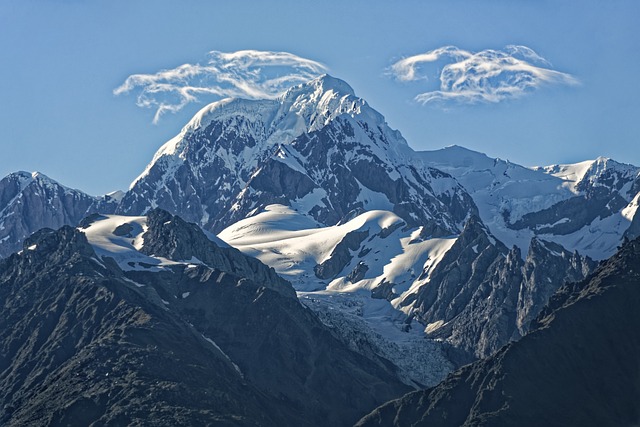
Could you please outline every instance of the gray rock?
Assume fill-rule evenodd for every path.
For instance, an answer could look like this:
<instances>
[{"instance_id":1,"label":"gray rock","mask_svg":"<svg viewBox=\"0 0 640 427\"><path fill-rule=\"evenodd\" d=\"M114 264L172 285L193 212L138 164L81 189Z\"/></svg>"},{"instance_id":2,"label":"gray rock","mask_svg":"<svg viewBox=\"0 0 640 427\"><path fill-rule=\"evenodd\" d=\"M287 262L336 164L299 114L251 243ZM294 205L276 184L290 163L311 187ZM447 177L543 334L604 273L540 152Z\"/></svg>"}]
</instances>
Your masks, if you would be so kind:
<instances>
[{"instance_id":1,"label":"gray rock","mask_svg":"<svg viewBox=\"0 0 640 427\"><path fill-rule=\"evenodd\" d=\"M533 239L527 258L523 260L519 249L515 247L510 251L492 236L477 218L472 217L457 240L431 274L431 280L415 294L408 296L400 304L404 306L411 305L415 318L428 327L428 336L446 341L469 356L461 358L463 362L490 355L507 343L518 338L528 331L530 321L538 315L550 297L565 281L583 279L596 267L593 261L576 253L570 253L559 245Z\"/></svg>"},{"instance_id":2,"label":"gray rock","mask_svg":"<svg viewBox=\"0 0 640 427\"><path fill-rule=\"evenodd\" d=\"M637 403L640 399L640 335L631 332L640 328L640 285L640 242L636 240L625 245L618 254L602 264L594 275L587 280L562 287L536 322L534 330L517 342L507 345L494 355L460 369L434 388L412 393L382 406L358 422L356 426L406 426L410 425L449 426L582 426L586 425L609 426L634 425L640 421L640 410Z\"/></svg>"},{"instance_id":3,"label":"gray rock","mask_svg":"<svg viewBox=\"0 0 640 427\"><path fill-rule=\"evenodd\" d=\"M0 422L3 426L130 425L272 425L295 426L350 425L377 404L406 392L408 388L398 381L393 364L375 355L365 357L348 349L318 318L295 299L277 291L278 285L255 281L238 273L246 271L239 259L224 253L207 259L208 264L190 268L187 263L164 272L124 271L108 259L99 260L82 232L67 226L57 231L44 229L25 240L24 250L0 261L0 344ZM145 245L174 256L204 255L199 251L206 246L188 224L160 211L154 211L149 219L149 234L145 236ZM255 279L261 274L251 270Z\"/></svg>"},{"instance_id":4,"label":"gray rock","mask_svg":"<svg viewBox=\"0 0 640 427\"><path fill-rule=\"evenodd\" d=\"M0 258L6 257L22 247L22 241L33 232L45 227L56 229L65 224L75 225L91 211L96 199L80 191L67 188L39 173L17 172L9 175L0 181Z\"/></svg>"},{"instance_id":5,"label":"gray rock","mask_svg":"<svg viewBox=\"0 0 640 427\"><path fill-rule=\"evenodd\" d=\"M369 235L368 229L363 231L352 231L346 234L343 238L332 251L329 258L314 267L315 276L321 279L333 279L350 263L353 257L351 252L359 249L360 245Z\"/></svg>"},{"instance_id":6,"label":"gray rock","mask_svg":"<svg viewBox=\"0 0 640 427\"><path fill-rule=\"evenodd\" d=\"M254 258L246 256L236 249L228 246L219 246L206 236L202 230L195 224L189 223L160 209L154 209L148 213L147 218L148 229L143 236L144 245L140 252L150 255L160 256L170 259L187 261L194 258L221 271L247 278L266 287L276 291L285 296L297 299L296 293L291 284L282 278L272 269Z\"/></svg>"}]
</instances>

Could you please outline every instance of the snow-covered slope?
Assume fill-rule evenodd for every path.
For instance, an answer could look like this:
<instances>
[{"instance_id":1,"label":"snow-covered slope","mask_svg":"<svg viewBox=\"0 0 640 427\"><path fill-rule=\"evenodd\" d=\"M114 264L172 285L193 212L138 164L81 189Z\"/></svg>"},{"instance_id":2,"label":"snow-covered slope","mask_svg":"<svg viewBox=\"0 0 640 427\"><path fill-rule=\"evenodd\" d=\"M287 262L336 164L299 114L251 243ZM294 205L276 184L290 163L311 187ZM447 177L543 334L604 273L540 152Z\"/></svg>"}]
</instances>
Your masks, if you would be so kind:
<instances>
[{"instance_id":1,"label":"snow-covered slope","mask_svg":"<svg viewBox=\"0 0 640 427\"><path fill-rule=\"evenodd\" d=\"M99 258L95 262L104 263L103 258L112 258L123 271L159 271L171 265L184 264L202 264L197 260L172 260L140 252L144 245L143 235L147 230L147 216L133 217L114 215L94 215L80 225L80 230L84 232L89 242L93 247Z\"/></svg>"},{"instance_id":2,"label":"snow-covered slope","mask_svg":"<svg viewBox=\"0 0 640 427\"><path fill-rule=\"evenodd\" d=\"M531 238L535 236L561 244L570 251L576 250L595 259L603 259L613 254L630 225L637 208L637 195L640 191L639 168L603 158L575 164L528 168L500 159L493 159L483 154L457 146L452 146L440 150L419 152L419 159L427 165L443 170L455 177L474 199L483 221L495 236L509 247L517 245L525 257Z\"/></svg>"},{"instance_id":3,"label":"snow-covered slope","mask_svg":"<svg viewBox=\"0 0 640 427\"><path fill-rule=\"evenodd\" d=\"M472 201L455 180L439 171L412 165L413 152L399 133L389 128L381 114L374 110L343 81L327 75L292 88L276 100L255 100L229 99L214 103L202 109L178 135L160 148L147 168L134 182L118 208L121 213L142 214L155 207L160 207L216 232L272 204L284 204L295 208L324 225L333 225L368 210L381 209L393 211L409 224L426 226L428 234L446 235L458 231L471 210L476 211Z\"/></svg>"},{"instance_id":4,"label":"snow-covered slope","mask_svg":"<svg viewBox=\"0 0 640 427\"><path fill-rule=\"evenodd\" d=\"M414 292L428 281L429 275L456 240L454 236L440 238L420 239L421 228L406 229L404 221L392 212L379 210L366 212L340 225L324 226L289 207L281 205L269 205L263 212L234 224L217 235L224 241L270 266L293 284L303 302L312 308L330 325L337 328L346 340L366 344L398 365L406 378L423 385L436 383L453 367L444 355L441 345L424 338L423 327L415 323L398 305L403 298Z\"/></svg>"},{"instance_id":5,"label":"snow-covered slope","mask_svg":"<svg viewBox=\"0 0 640 427\"><path fill-rule=\"evenodd\" d=\"M218 237L247 254L254 256L272 267L291 282L298 291L309 291L322 290L344 292L373 291L386 284L393 285L389 291L397 295L407 292L418 277L436 266L441 257L455 241L455 237L433 238L425 240L419 239L420 229L405 229L405 222L393 212L379 210L366 212L343 224L331 226L322 226L291 208L281 205L268 205L264 212L238 222L221 232ZM349 241L342 252L335 249ZM325 265L324 273L320 273L320 265ZM333 261L334 267L326 268Z\"/></svg>"},{"instance_id":6,"label":"snow-covered slope","mask_svg":"<svg viewBox=\"0 0 640 427\"><path fill-rule=\"evenodd\" d=\"M149 212L147 216L134 217L130 216L93 214L81 221L78 229L84 233L99 258L94 261L100 264L115 262L122 271L129 272L152 272L171 271L175 267L197 269L214 264L223 272L242 276L254 281L264 287L271 288L288 297L295 298L295 293L290 284L275 273L275 271L254 258L248 257L211 234L203 231L198 226L186 222L180 218L160 209L156 209Z\"/></svg>"}]
</instances>

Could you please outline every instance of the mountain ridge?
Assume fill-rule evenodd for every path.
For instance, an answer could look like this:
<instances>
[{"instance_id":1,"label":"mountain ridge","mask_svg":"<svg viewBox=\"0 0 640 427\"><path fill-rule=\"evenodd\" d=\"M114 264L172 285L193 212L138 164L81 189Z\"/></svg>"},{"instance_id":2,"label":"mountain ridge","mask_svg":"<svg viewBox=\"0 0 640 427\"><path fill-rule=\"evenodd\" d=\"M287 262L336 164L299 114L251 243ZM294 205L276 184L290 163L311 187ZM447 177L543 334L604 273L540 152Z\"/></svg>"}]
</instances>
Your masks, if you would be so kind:
<instances>
[{"instance_id":1,"label":"mountain ridge","mask_svg":"<svg viewBox=\"0 0 640 427\"><path fill-rule=\"evenodd\" d=\"M592 260L606 259L624 239L639 234L640 169L603 158L572 165L529 168L457 146L431 152L414 151L402 136L344 82L327 75L292 88L276 100L226 99L205 107L173 138L165 143L126 193L114 193L98 198L74 192L67 217L55 220L55 199L39 188L0 182L0 194L10 194L0 216L0 232L8 236L7 254L18 249L21 239L42 226L54 228L94 213L82 225L96 242L96 253L131 277L140 276L142 281L188 266L194 278L208 279L207 262L217 263L219 271L274 285L265 287L286 297L298 296L348 348L369 355L381 355L402 368L399 374L407 384L432 386L455 366L489 355L527 332L531 321L543 308L549 297L566 281L582 280L596 267ZM190 235L189 244L147 245L143 237L149 216L154 218L155 241L162 236ZM258 258L273 269L262 269L214 236L214 232L246 254ZM30 210L14 200L18 194L28 194ZM29 227L15 227L23 218L33 222ZM209 240L226 249L209 251ZM154 283L175 288L169 278ZM54 186L63 197L71 190ZM167 210L166 219L156 208Z\"/></svg>"},{"instance_id":2,"label":"mountain ridge","mask_svg":"<svg viewBox=\"0 0 640 427\"><path fill-rule=\"evenodd\" d=\"M178 425L217 423L224 425L322 425L326 422L348 426L372 406L409 389L395 375L395 366L376 355L364 356L349 349L290 293L278 289L291 286L282 280L271 284L267 267L254 260L247 261L250 270L228 266L241 264L244 255L231 248L219 248L213 241L207 243L210 256L205 264L195 259L181 260L186 248L199 248L203 259L203 242L194 235L198 230L165 212L153 211L147 221L140 252L146 247L160 263L129 265L126 259L140 259L126 252L138 252L136 246L122 246L137 228L140 218L93 215L79 228L44 229L27 238L22 251L0 261L0 297L4 307L0 317L2 344L0 348L0 419L3 425L131 424ZM109 240L111 253L104 250L104 242ZM335 386L341 393L328 391Z\"/></svg>"},{"instance_id":3,"label":"mountain ridge","mask_svg":"<svg viewBox=\"0 0 640 427\"><path fill-rule=\"evenodd\" d=\"M640 396L640 375L637 362L640 351L640 342L635 334L626 333L640 325L640 317L636 308L640 300L640 241L636 239L623 245L617 254L602 263L594 274L583 281L564 285L536 320L532 331L517 342L507 345L494 355L458 370L436 387L412 393L382 406L358 422L356 426L407 426L412 425L457 426L483 426L592 425L613 426L637 424L640 419L637 403Z\"/></svg>"}]
</instances>

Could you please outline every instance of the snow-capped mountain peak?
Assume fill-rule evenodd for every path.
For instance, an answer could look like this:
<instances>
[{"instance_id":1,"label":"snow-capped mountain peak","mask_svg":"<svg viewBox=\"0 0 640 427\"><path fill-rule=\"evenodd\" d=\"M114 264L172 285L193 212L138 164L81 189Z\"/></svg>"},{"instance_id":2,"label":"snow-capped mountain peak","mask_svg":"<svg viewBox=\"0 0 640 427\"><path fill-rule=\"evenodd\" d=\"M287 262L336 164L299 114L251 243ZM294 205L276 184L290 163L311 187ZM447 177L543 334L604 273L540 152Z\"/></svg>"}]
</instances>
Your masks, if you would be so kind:
<instances>
[{"instance_id":1,"label":"snow-capped mountain peak","mask_svg":"<svg viewBox=\"0 0 640 427\"><path fill-rule=\"evenodd\" d=\"M30 172L20 171L11 174L0 180L0 258L7 256L14 251L20 248L22 239L43 227L56 228L69 223L74 223L81 219L92 206L99 200L80 191L67 187L39 172Z\"/></svg>"},{"instance_id":2,"label":"snow-capped mountain peak","mask_svg":"<svg viewBox=\"0 0 640 427\"><path fill-rule=\"evenodd\" d=\"M281 107L275 122L279 122L281 117L291 113L303 120L307 131L318 130L340 115L346 114L359 120L369 122L378 126L386 125L383 116L374 110L362 99L357 97L351 87L344 81L326 74L308 82L292 87L279 98Z\"/></svg>"},{"instance_id":3,"label":"snow-capped mountain peak","mask_svg":"<svg viewBox=\"0 0 640 427\"><path fill-rule=\"evenodd\" d=\"M259 100L229 99L211 104L200 111L179 134L160 148L144 172L133 184L122 202L118 213L142 215L156 206L179 214L211 231L217 231L274 203L296 206L325 225L332 225L355 214L371 209L393 210L412 226L424 225L437 218L436 222L425 229L440 235L455 233L466 217L470 200L452 178L442 173L410 164L413 152L401 134L388 126L383 116L358 97L347 83L327 74L305 83L291 88L277 99ZM438 218L441 210L445 218Z\"/></svg>"},{"instance_id":4,"label":"snow-capped mountain peak","mask_svg":"<svg viewBox=\"0 0 640 427\"><path fill-rule=\"evenodd\" d=\"M242 151L242 157L239 164L229 163L232 168L254 167L260 159L260 154L275 147L288 144L303 133L319 130L340 116L347 115L373 129L383 129L390 143L407 146L406 142L399 132L389 129L383 116L371 108L363 99L356 97L352 88L344 81L326 74L308 82L292 87L276 99L253 100L237 98L229 98L214 102L202 108L183 128L179 134L161 146L144 172L131 183L130 190L139 181L149 175L151 168L162 158L172 157L171 164L177 168L187 157L186 151L201 148L201 138L194 138L194 134L201 133L210 127L212 123L219 123L222 128L218 138L242 135L249 140L244 141L249 147L236 146L233 150L235 155ZM230 161L232 156L226 156Z\"/></svg>"},{"instance_id":5,"label":"snow-capped mountain peak","mask_svg":"<svg viewBox=\"0 0 640 427\"><path fill-rule=\"evenodd\" d=\"M48 177L48 176L42 173L37 171L31 172L22 171L18 171L10 174L5 179L12 179L19 183L20 189L21 191L33 183L36 183L37 185L50 187L53 186L57 186L66 190L70 190L69 188Z\"/></svg>"}]
</instances>

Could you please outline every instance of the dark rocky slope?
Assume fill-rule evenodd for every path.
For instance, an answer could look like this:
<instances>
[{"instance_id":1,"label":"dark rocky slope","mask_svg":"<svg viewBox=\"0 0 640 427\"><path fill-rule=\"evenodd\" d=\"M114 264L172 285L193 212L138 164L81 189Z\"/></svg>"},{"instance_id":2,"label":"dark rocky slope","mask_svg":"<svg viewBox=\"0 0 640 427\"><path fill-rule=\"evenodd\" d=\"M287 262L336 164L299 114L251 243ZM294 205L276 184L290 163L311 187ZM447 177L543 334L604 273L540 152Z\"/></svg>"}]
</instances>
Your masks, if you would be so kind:
<instances>
[{"instance_id":1,"label":"dark rocky slope","mask_svg":"<svg viewBox=\"0 0 640 427\"><path fill-rule=\"evenodd\" d=\"M167 212L160 209L153 209L147 216L148 229L144 235L144 245L140 251L145 254L159 256L174 260L190 260L194 258L221 271L245 278L278 292L285 296L297 298L296 294L291 284L282 278L271 268L256 259L245 255L216 238L211 236L207 237L199 227Z\"/></svg>"},{"instance_id":2,"label":"dark rocky slope","mask_svg":"<svg viewBox=\"0 0 640 427\"><path fill-rule=\"evenodd\" d=\"M517 246L509 250L501 242L495 239L477 217L471 217L457 240L431 274L430 280L415 293L405 298L401 305L412 305L412 313L422 324L429 325L427 335L433 338L444 340L466 354L460 361L469 362L476 358L487 357L509 342L528 332L530 323L544 307L550 297L563 282L583 280L597 265L590 258L566 251L561 245L533 238L527 255L524 260Z\"/></svg>"},{"instance_id":3,"label":"dark rocky slope","mask_svg":"<svg viewBox=\"0 0 640 427\"><path fill-rule=\"evenodd\" d=\"M57 231L42 230L27 240L23 251L0 262L0 424L4 426L128 425L349 425L377 404L408 390L396 379L390 363L381 358L366 358L346 349L313 314L284 292L275 291L279 283L266 287L256 281L218 269L212 265L175 265L168 272L124 272L108 258L99 259L82 232L66 226ZM157 249L181 246L156 242ZM167 227L177 219L169 217Z\"/></svg>"},{"instance_id":4,"label":"dark rocky slope","mask_svg":"<svg viewBox=\"0 0 640 427\"><path fill-rule=\"evenodd\" d=\"M640 239L627 244L610 259L602 263L594 275L582 282L563 286L533 325L535 329L519 341L506 346L493 356L467 366L452 374L435 388L408 394L377 409L359 422L358 426L459 426L631 426L640 424L640 335L636 334L640 326Z\"/></svg>"}]
</instances>

